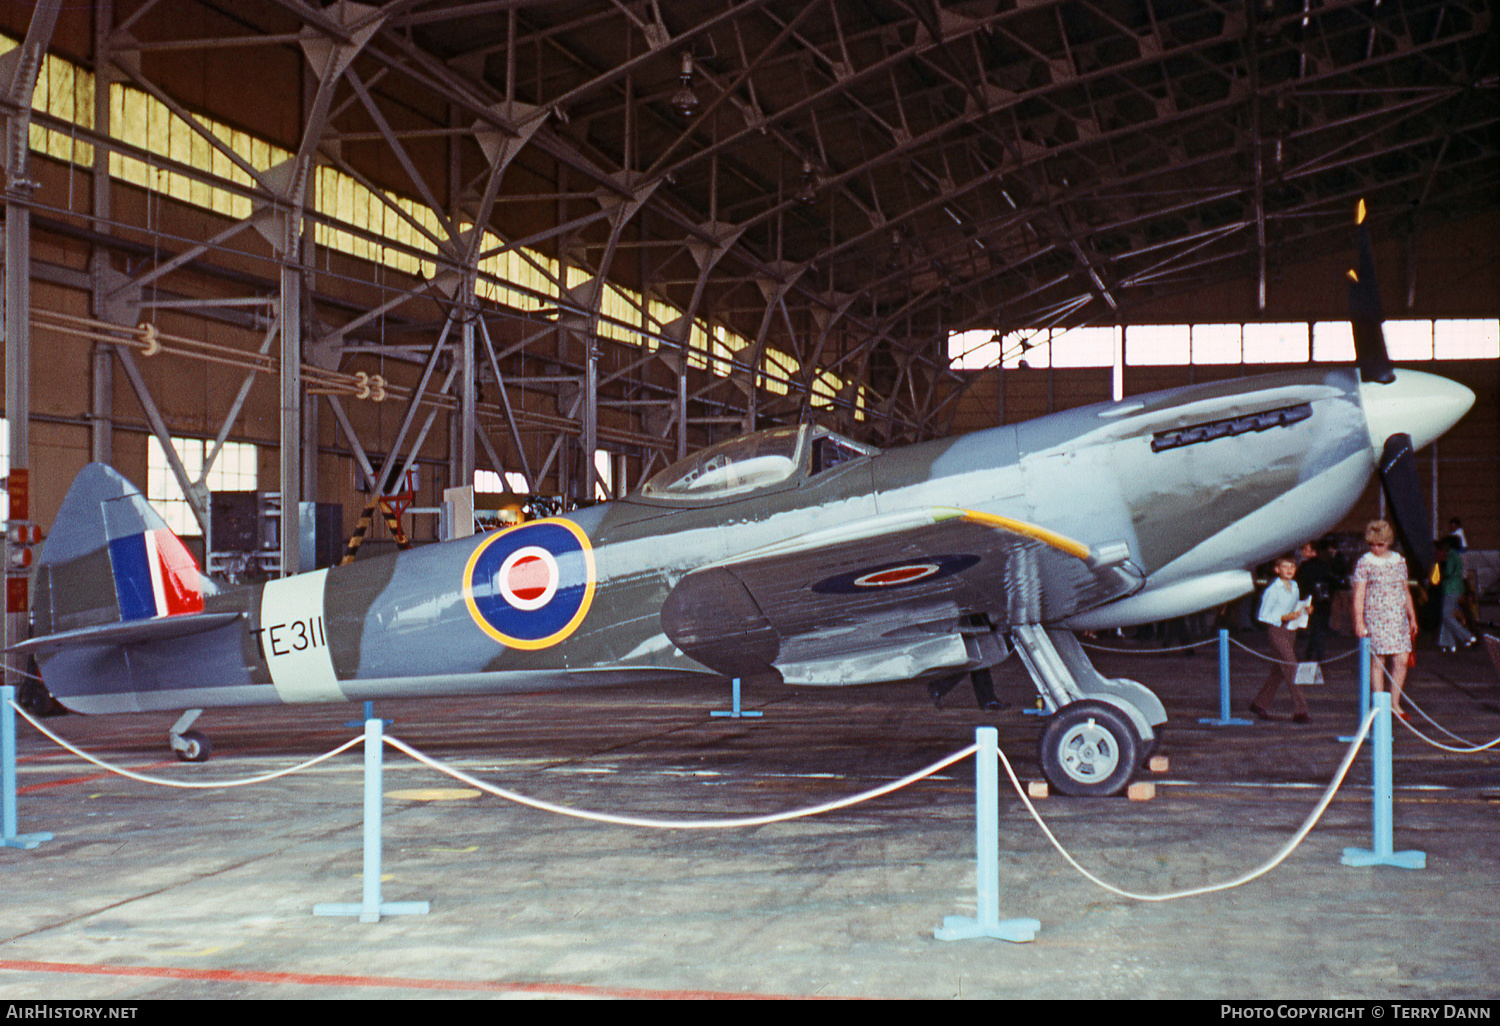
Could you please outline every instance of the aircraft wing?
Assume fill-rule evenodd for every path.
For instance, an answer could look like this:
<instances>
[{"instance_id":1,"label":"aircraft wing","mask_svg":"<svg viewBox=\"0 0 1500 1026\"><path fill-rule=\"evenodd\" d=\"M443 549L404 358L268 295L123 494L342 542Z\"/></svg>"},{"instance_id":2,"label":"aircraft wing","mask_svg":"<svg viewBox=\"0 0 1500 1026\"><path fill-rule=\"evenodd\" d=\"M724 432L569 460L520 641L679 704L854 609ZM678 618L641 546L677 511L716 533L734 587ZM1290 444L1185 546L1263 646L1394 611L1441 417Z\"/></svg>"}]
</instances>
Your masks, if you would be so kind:
<instances>
[{"instance_id":1,"label":"aircraft wing","mask_svg":"<svg viewBox=\"0 0 1500 1026\"><path fill-rule=\"evenodd\" d=\"M729 676L756 676L776 671L789 681L834 684L899 679L971 661L974 653L963 637L1014 624L1049 622L1129 594L1141 587L1142 575L1128 561L1128 549L1122 543L1098 550L1035 525L971 510L938 507L887 514L769 545L693 571L680 580L662 607L661 619L667 636L689 656Z\"/></svg>"}]
</instances>

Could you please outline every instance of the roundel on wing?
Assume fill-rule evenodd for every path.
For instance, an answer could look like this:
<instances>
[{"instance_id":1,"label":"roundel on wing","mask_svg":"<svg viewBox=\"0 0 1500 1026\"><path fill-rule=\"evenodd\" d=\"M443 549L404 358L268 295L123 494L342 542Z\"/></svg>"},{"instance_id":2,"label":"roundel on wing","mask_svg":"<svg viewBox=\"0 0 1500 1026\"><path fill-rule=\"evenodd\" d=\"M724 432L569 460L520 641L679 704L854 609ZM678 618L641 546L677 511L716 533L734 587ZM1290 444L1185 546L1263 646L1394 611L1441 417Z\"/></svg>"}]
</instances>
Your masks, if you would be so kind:
<instances>
[{"instance_id":1,"label":"roundel on wing","mask_svg":"<svg viewBox=\"0 0 1500 1026\"><path fill-rule=\"evenodd\" d=\"M573 634L588 612L595 590L595 567L591 545L581 529L567 520L543 520L516 526L486 537L471 554L464 571L463 590L465 604L474 622L488 635L508 647L533 650L552 646Z\"/></svg>"},{"instance_id":2,"label":"roundel on wing","mask_svg":"<svg viewBox=\"0 0 1500 1026\"><path fill-rule=\"evenodd\" d=\"M824 579L812 585L812 591L822 594L858 594L908 586L949 576L967 569L980 562L980 556L969 554L949 554L866 567Z\"/></svg>"}]
</instances>

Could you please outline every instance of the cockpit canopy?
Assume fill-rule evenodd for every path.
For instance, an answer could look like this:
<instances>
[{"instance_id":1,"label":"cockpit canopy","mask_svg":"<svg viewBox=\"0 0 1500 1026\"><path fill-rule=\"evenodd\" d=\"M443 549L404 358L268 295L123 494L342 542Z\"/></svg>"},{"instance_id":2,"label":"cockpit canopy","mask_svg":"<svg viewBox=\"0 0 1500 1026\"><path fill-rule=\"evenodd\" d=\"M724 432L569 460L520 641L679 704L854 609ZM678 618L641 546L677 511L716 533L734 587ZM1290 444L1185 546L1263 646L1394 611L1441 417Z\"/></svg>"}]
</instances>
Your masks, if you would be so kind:
<instances>
[{"instance_id":1,"label":"cockpit canopy","mask_svg":"<svg viewBox=\"0 0 1500 1026\"><path fill-rule=\"evenodd\" d=\"M641 487L642 498L672 501L702 501L736 497L790 483L801 476L813 477L838 465L878 454L879 450L853 441L815 425L773 428L724 441L674 463L652 477Z\"/></svg>"}]
</instances>

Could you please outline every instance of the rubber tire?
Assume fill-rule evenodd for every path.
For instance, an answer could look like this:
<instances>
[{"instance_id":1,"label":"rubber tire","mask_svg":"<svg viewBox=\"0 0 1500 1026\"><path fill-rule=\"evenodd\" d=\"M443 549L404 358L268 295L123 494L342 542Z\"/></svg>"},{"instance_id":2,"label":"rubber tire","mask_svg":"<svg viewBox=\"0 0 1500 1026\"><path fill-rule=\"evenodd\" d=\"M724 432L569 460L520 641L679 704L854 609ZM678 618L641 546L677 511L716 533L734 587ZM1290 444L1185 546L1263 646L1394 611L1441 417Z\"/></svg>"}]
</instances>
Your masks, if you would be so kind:
<instances>
[{"instance_id":1,"label":"rubber tire","mask_svg":"<svg viewBox=\"0 0 1500 1026\"><path fill-rule=\"evenodd\" d=\"M173 748L174 754L179 761L190 762L206 762L212 754L212 744L210 739L207 735L197 731L185 731L181 736L181 740L187 744L187 749Z\"/></svg>"},{"instance_id":2,"label":"rubber tire","mask_svg":"<svg viewBox=\"0 0 1500 1026\"><path fill-rule=\"evenodd\" d=\"M1146 768L1151 758L1160 748L1162 740L1162 729L1163 725L1154 726L1152 739L1148 741L1137 735L1140 747L1139 760L1142 768Z\"/></svg>"},{"instance_id":3,"label":"rubber tire","mask_svg":"<svg viewBox=\"0 0 1500 1026\"><path fill-rule=\"evenodd\" d=\"M1051 788L1062 794L1077 797L1103 797L1118 794L1126 788L1144 759L1142 740L1128 717L1115 707L1097 700L1084 700L1062 707L1049 719L1039 741L1039 759L1043 773Z\"/></svg>"}]
</instances>

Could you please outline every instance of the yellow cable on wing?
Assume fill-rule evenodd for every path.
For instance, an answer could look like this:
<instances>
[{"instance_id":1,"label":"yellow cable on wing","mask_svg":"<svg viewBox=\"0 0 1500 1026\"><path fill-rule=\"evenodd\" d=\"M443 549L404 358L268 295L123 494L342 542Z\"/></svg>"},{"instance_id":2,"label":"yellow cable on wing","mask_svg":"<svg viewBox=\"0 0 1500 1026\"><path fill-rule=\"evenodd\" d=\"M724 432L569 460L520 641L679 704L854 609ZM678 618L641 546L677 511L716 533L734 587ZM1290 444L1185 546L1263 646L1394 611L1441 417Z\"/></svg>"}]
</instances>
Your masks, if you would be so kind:
<instances>
[{"instance_id":1,"label":"yellow cable on wing","mask_svg":"<svg viewBox=\"0 0 1500 1026\"><path fill-rule=\"evenodd\" d=\"M1089 546L1036 525L1006 517L973 510L956 508L939 508L937 519L951 519L957 516L968 522L997 528L1036 540L1082 560L1088 559L1092 553Z\"/></svg>"}]
</instances>

